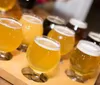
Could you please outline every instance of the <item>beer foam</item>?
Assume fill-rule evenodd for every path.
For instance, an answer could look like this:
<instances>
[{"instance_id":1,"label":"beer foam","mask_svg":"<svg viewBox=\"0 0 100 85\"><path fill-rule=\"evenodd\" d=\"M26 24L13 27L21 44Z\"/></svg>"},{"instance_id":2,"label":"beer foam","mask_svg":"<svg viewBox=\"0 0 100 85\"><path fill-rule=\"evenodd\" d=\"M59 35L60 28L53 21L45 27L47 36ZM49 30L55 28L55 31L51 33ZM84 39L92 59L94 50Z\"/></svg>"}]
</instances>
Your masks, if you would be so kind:
<instances>
[{"instance_id":1,"label":"beer foam","mask_svg":"<svg viewBox=\"0 0 100 85\"><path fill-rule=\"evenodd\" d=\"M100 47L97 45L89 41L84 40L80 40L78 44L77 43L77 48L84 53L92 56L100 56Z\"/></svg>"},{"instance_id":2,"label":"beer foam","mask_svg":"<svg viewBox=\"0 0 100 85\"><path fill-rule=\"evenodd\" d=\"M100 42L100 34L99 33L91 32L90 32L88 36L94 40L98 42Z\"/></svg>"},{"instance_id":3,"label":"beer foam","mask_svg":"<svg viewBox=\"0 0 100 85\"><path fill-rule=\"evenodd\" d=\"M73 18L71 18L69 22L73 25L79 26L78 27L83 29L87 29L87 23L83 22Z\"/></svg>"},{"instance_id":4,"label":"beer foam","mask_svg":"<svg viewBox=\"0 0 100 85\"><path fill-rule=\"evenodd\" d=\"M43 23L41 19L37 18L36 16L28 15L24 14L22 17L23 19L31 23L36 24L42 24Z\"/></svg>"},{"instance_id":5,"label":"beer foam","mask_svg":"<svg viewBox=\"0 0 100 85\"><path fill-rule=\"evenodd\" d=\"M0 18L0 24L1 24L7 27L14 29L21 29L22 25L22 24L13 19L7 18Z\"/></svg>"},{"instance_id":6,"label":"beer foam","mask_svg":"<svg viewBox=\"0 0 100 85\"><path fill-rule=\"evenodd\" d=\"M60 44L56 41L50 38L38 37L36 37L35 42L35 43L44 48L50 50L56 51L60 49Z\"/></svg>"},{"instance_id":7,"label":"beer foam","mask_svg":"<svg viewBox=\"0 0 100 85\"><path fill-rule=\"evenodd\" d=\"M65 20L57 16L48 16L47 19L52 22L59 24L65 24Z\"/></svg>"},{"instance_id":8,"label":"beer foam","mask_svg":"<svg viewBox=\"0 0 100 85\"><path fill-rule=\"evenodd\" d=\"M63 26L55 25L54 28L55 31L63 35L68 36L74 36L75 34L75 32L67 27Z\"/></svg>"}]
</instances>

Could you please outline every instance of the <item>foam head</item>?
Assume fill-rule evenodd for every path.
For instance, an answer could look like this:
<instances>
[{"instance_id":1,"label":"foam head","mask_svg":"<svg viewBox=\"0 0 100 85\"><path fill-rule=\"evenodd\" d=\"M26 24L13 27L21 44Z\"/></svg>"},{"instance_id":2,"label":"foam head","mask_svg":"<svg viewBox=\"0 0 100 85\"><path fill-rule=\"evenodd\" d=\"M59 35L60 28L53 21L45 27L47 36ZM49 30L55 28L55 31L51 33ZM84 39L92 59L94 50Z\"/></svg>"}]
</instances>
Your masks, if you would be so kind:
<instances>
[{"instance_id":1,"label":"foam head","mask_svg":"<svg viewBox=\"0 0 100 85\"><path fill-rule=\"evenodd\" d=\"M100 47L97 45L89 41L84 40L80 40L78 44L77 43L77 48L82 52L88 55L93 56L100 56Z\"/></svg>"},{"instance_id":2,"label":"foam head","mask_svg":"<svg viewBox=\"0 0 100 85\"><path fill-rule=\"evenodd\" d=\"M82 29L87 29L87 23L85 22L83 22L74 18L71 18L69 22L73 25L77 26Z\"/></svg>"},{"instance_id":3,"label":"foam head","mask_svg":"<svg viewBox=\"0 0 100 85\"><path fill-rule=\"evenodd\" d=\"M22 24L15 20L10 18L0 18L0 24L1 24L7 27L14 29L21 29L22 25Z\"/></svg>"},{"instance_id":4,"label":"foam head","mask_svg":"<svg viewBox=\"0 0 100 85\"><path fill-rule=\"evenodd\" d=\"M29 15L24 14L22 17L23 19L31 23L36 24L42 24L43 23L42 19L39 18L35 16Z\"/></svg>"},{"instance_id":5,"label":"foam head","mask_svg":"<svg viewBox=\"0 0 100 85\"><path fill-rule=\"evenodd\" d=\"M75 36L75 32L67 27L63 26L55 25L54 28L55 31L63 35L68 36Z\"/></svg>"},{"instance_id":6,"label":"foam head","mask_svg":"<svg viewBox=\"0 0 100 85\"><path fill-rule=\"evenodd\" d=\"M48 20L57 24L65 24L65 20L57 16L48 16L47 18Z\"/></svg>"},{"instance_id":7,"label":"foam head","mask_svg":"<svg viewBox=\"0 0 100 85\"><path fill-rule=\"evenodd\" d=\"M95 32L89 32L88 36L94 40L98 42L100 42L100 34Z\"/></svg>"},{"instance_id":8,"label":"foam head","mask_svg":"<svg viewBox=\"0 0 100 85\"><path fill-rule=\"evenodd\" d=\"M43 37L36 37L35 42L37 44L41 47L45 48L46 49L55 51L60 50L60 43L55 40L51 38Z\"/></svg>"}]
</instances>

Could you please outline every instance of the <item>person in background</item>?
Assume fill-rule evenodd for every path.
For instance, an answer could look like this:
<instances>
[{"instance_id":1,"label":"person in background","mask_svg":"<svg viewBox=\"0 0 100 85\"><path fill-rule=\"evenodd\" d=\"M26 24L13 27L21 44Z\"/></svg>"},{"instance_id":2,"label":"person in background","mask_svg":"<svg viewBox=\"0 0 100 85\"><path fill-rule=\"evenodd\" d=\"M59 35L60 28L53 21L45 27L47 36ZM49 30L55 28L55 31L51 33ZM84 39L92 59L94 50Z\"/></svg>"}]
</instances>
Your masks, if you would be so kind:
<instances>
[{"instance_id":1,"label":"person in background","mask_svg":"<svg viewBox=\"0 0 100 85\"><path fill-rule=\"evenodd\" d=\"M37 4L40 5L38 6L44 9L50 13L53 11L54 7L56 1L57 1L61 2L59 1L66 2L70 0L38 0L37 0Z\"/></svg>"}]
</instances>

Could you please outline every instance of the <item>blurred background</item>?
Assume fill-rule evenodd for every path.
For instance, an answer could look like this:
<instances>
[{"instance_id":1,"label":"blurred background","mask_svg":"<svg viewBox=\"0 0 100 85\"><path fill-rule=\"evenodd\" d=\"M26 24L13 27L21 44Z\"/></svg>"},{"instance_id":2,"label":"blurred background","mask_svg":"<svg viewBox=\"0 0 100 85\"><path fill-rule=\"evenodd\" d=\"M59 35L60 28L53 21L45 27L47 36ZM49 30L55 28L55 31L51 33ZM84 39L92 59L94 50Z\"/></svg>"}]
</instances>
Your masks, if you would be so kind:
<instances>
[{"instance_id":1,"label":"blurred background","mask_svg":"<svg viewBox=\"0 0 100 85\"><path fill-rule=\"evenodd\" d=\"M100 17L100 0L17 0L17 1L14 7L11 9L7 11L6 11L5 15L3 12L3 15L2 14L1 12L0 16L1 15L3 16L9 16L17 19L21 19L20 18L23 13L25 13L35 14L43 18L44 19L49 15L56 15L65 19L67 23L69 19L73 17L82 21L86 21L88 24L88 31L91 31L100 32L100 23L99 25Z\"/></svg>"},{"instance_id":2,"label":"blurred background","mask_svg":"<svg viewBox=\"0 0 100 85\"><path fill-rule=\"evenodd\" d=\"M56 15L61 17L65 19L67 23L67 21L72 17L76 17L75 18L80 20L85 21L88 23L88 30L91 31L100 32L100 23L99 25L100 17L100 0L37 0L35 3L35 0L33 0L34 2L34 4L31 3L31 4L30 7L25 6L25 2L24 1L28 2L29 1L31 2L31 0L19 0L18 2L19 2L21 7L30 9L33 8L35 13L38 15L39 15L45 18L46 15L50 14L52 15ZM34 6L31 7L31 5L32 5ZM40 15L43 14L44 16ZM22 3L24 4L21 4Z\"/></svg>"},{"instance_id":3,"label":"blurred background","mask_svg":"<svg viewBox=\"0 0 100 85\"><path fill-rule=\"evenodd\" d=\"M89 30L96 31L94 32L99 32L100 34L100 0L94 0L88 14L86 20L87 21L89 26L88 25Z\"/></svg>"}]
</instances>

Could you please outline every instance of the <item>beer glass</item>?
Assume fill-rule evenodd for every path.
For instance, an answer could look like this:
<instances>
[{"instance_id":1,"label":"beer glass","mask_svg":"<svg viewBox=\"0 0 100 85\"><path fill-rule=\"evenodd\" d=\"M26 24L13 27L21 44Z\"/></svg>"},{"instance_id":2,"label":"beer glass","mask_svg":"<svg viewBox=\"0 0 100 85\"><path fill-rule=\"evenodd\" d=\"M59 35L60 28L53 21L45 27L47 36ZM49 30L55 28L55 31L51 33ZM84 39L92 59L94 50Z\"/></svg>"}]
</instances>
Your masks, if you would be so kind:
<instances>
[{"instance_id":1,"label":"beer glass","mask_svg":"<svg viewBox=\"0 0 100 85\"><path fill-rule=\"evenodd\" d=\"M95 32L89 32L88 36L87 36L86 40L88 40L95 43L100 46L100 34Z\"/></svg>"},{"instance_id":2,"label":"beer glass","mask_svg":"<svg viewBox=\"0 0 100 85\"><path fill-rule=\"evenodd\" d=\"M9 10L12 9L16 2L16 0L0 0L0 11L3 11L4 12Z\"/></svg>"},{"instance_id":3,"label":"beer glass","mask_svg":"<svg viewBox=\"0 0 100 85\"><path fill-rule=\"evenodd\" d=\"M29 10L29 9L33 9L31 8L36 4L36 0L18 0L21 7Z\"/></svg>"},{"instance_id":4,"label":"beer glass","mask_svg":"<svg viewBox=\"0 0 100 85\"><path fill-rule=\"evenodd\" d=\"M41 36L43 33L42 20L35 16L24 14L20 20L20 23L24 24L23 25L22 29L24 40L23 38L22 44L24 46L21 46L21 47L25 46L26 45L27 47L30 43L31 42L33 41L34 37L39 36ZM24 47L22 50L23 52ZM20 50L20 46L19 48ZM26 50L25 49L25 51L26 51Z\"/></svg>"},{"instance_id":5,"label":"beer glass","mask_svg":"<svg viewBox=\"0 0 100 85\"><path fill-rule=\"evenodd\" d=\"M57 16L49 16L44 20L43 25L44 30L43 35L47 35L48 34L50 30L54 28L54 25L66 25L65 20Z\"/></svg>"},{"instance_id":6,"label":"beer glass","mask_svg":"<svg viewBox=\"0 0 100 85\"><path fill-rule=\"evenodd\" d=\"M77 44L79 40L84 39L86 35L87 25L87 23L85 22L83 22L74 18L71 18L67 24L66 26L70 28L75 31L75 38L76 42L75 40L75 46Z\"/></svg>"},{"instance_id":7,"label":"beer glass","mask_svg":"<svg viewBox=\"0 0 100 85\"><path fill-rule=\"evenodd\" d=\"M38 78L42 77L40 75L43 74L45 74L51 71L56 68L56 67L58 64L60 60L60 44L56 41L48 37L40 36L38 36L35 38L34 39L29 46L27 52L27 59L29 63L30 68L35 72L37 73L34 73L39 75L32 75L34 76L37 76ZM34 81L36 81L35 79Z\"/></svg>"},{"instance_id":8,"label":"beer glass","mask_svg":"<svg viewBox=\"0 0 100 85\"><path fill-rule=\"evenodd\" d=\"M70 70L67 71L67 75L72 79L80 82L83 82L88 79L92 78L96 76L98 72L100 59L100 47L97 45L89 41L84 40L80 40L76 47L73 51L70 56L70 61L71 65L70 66Z\"/></svg>"},{"instance_id":9,"label":"beer glass","mask_svg":"<svg viewBox=\"0 0 100 85\"><path fill-rule=\"evenodd\" d=\"M8 53L8 52L12 52L13 51L21 44L23 37L22 33L22 29L20 28L22 28L22 24L19 23L19 22L9 18L0 18L0 59L10 59L7 57L10 57Z\"/></svg>"},{"instance_id":10,"label":"beer glass","mask_svg":"<svg viewBox=\"0 0 100 85\"><path fill-rule=\"evenodd\" d=\"M73 30L69 29L68 27L55 25L54 29L51 30L48 34L48 36L60 42L61 46L61 55L66 55L67 54L73 49L75 41L74 34L75 34Z\"/></svg>"}]
</instances>

